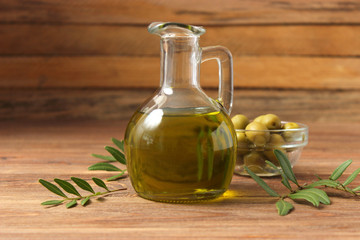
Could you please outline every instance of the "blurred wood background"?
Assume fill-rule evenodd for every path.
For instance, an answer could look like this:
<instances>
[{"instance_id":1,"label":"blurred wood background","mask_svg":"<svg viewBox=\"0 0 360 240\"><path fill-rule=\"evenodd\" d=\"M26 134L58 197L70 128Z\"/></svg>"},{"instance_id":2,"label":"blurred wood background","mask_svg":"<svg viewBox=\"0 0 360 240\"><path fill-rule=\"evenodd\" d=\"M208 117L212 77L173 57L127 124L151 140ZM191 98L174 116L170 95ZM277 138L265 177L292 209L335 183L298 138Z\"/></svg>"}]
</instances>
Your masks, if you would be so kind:
<instances>
[{"instance_id":1,"label":"blurred wood background","mask_svg":"<svg viewBox=\"0 0 360 240\"><path fill-rule=\"evenodd\" d=\"M82 1L60 0L39 0L35 1L15 0L0 0L0 120L25 119L128 119L135 110L154 90L159 85L160 67L159 37L147 33L147 25L154 21L171 21L204 26L207 31L201 38L201 46L222 45L230 49L234 58L234 113L242 112L251 117L268 112L274 112L289 120L309 121L360 121L360 2L348 0L261 1L241 0L162 1L158 0L90 0ZM215 96L218 82L216 61L202 63L201 84L211 96Z\"/></svg>"}]
</instances>

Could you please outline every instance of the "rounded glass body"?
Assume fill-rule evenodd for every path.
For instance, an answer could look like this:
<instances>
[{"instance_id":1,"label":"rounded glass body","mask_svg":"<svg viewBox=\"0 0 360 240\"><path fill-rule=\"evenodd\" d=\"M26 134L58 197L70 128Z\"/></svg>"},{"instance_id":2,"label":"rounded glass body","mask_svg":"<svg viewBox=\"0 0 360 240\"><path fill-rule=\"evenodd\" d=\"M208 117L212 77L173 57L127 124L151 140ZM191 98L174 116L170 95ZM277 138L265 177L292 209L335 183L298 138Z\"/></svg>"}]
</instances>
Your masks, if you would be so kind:
<instances>
[{"instance_id":1,"label":"rounded glass body","mask_svg":"<svg viewBox=\"0 0 360 240\"><path fill-rule=\"evenodd\" d=\"M235 134L232 128L230 119L223 111L205 107L189 109L178 110L170 109L158 109L148 112L136 112L128 126L125 139L128 169L131 181L134 188L139 195L145 198L158 201L177 202L191 201L214 198L225 192L231 182L236 156L236 143L233 138Z\"/></svg>"}]
</instances>

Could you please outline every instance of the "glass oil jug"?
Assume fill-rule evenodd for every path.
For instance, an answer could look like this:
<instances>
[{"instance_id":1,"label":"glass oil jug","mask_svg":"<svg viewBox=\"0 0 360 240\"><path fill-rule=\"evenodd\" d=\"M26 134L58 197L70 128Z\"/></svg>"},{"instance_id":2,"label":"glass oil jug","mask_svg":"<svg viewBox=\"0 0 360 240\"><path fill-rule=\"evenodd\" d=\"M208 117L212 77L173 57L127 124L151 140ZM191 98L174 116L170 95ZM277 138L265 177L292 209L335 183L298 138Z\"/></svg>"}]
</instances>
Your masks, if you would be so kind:
<instances>
[{"instance_id":1,"label":"glass oil jug","mask_svg":"<svg viewBox=\"0 0 360 240\"><path fill-rule=\"evenodd\" d=\"M177 23L156 23L149 24L148 31L161 37L161 77L160 88L146 101L138 109L132 117L127 127L125 135L125 151L127 159L127 167L133 187L140 197L156 201L175 202L188 202L216 198L226 191L232 179L236 156L236 135L231 121L228 115L231 111L233 91L232 68L232 58L230 52L225 48L220 46L199 48L199 36L205 32L204 28ZM214 58L219 63L219 99L213 100L204 93L199 84L200 63Z\"/></svg>"}]
</instances>

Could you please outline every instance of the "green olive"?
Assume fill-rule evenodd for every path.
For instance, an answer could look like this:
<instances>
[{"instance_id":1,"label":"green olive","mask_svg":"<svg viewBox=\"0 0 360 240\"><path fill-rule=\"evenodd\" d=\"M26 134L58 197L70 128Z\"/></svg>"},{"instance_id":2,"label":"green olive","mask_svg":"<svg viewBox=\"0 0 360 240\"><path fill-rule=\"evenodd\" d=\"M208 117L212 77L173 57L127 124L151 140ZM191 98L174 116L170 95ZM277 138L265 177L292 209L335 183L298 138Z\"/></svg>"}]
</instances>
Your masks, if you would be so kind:
<instances>
[{"instance_id":1,"label":"green olive","mask_svg":"<svg viewBox=\"0 0 360 240\"><path fill-rule=\"evenodd\" d=\"M293 122L288 122L284 124L283 129L293 129L300 128L300 127L297 123Z\"/></svg>"},{"instance_id":2,"label":"green olive","mask_svg":"<svg viewBox=\"0 0 360 240\"><path fill-rule=\"evenodd\" d=\"M245 129L245 128L249 122L248 118L244 115L240 114L235 115L232 119L231 119L233 123L235 129Z\"/></svg>"},{"instance_id":3,"label":"green olive","mask_svg":"<svg viewBox=\"0 0 360 240\"><path fill-rule=\"evenodd\" d=\"M263 172L263 168L265 165L265 160L263 156L258 152L253 151L248 154L244 156L243 161L244 161L244 165L254 172L257 173Z\"/></svg>"},{"instance_id":4,"label":"green olive","mask_svg":"<svg viewBox=\"0 0 360 240\"><path fill-rule=\"evenodd\" d=\"M238 143L237 148L238 155L244 155L249 152L248 144L249 146L249 142L244 132L242 132L236 131L237 143Z\"/></svg>"},{"instance_id":5,"label":"green olive","mask_svg":"<svg viewBox=\"0 0 360 240\"><path fill-rule=\"evenodd\" d=\"M264 157L260 153L256 151L253 151L248 154L244 156L244 164L247 166L256 165L261 166L265 166L265 164Z\"/></svg>"},{"instance_id":6,"label":"green olive","mask_svg":"<svg viewBox=\"0 0 360 240\"><path fill-rule=\"evenodd\" d=\"M267 160L268 160L274 164L274 165L279 166L280 166L280 164L273 151L274 149L268 151L264 151L264 155L266 156ZM280 148L275 148L281 151L285 154L286 154L286 151L285 150Z\"/></svg>"},{"instance_id":7,"label":"green olive","mask_svg":"<svg viewBox=\"0 0 360 240\"><path fill-rule=\"evenodd\" d=\"M242 132L236 131L236 134L238 145L243 146L241 145L246 146L247 146L248 142L247 138L244 132Z\"/></svg>"},{"instance_id":8,"label":"green olive","mask_svg":"<svg viewBox=\"0 0 360 240\"><path fill-rule=\"evenodd\" d=\"M245 130L247 130L245 133L247 138L253 143L257 146L265 146L267 142L268 142L270 138L270 134L268 130L264 124L257 122L251 122L246 126Z\"/></svg>"},{"instance_id":9,"label":"green olive","mask_svg":"<svg viewBox=\"0 0 360 240\"><path fill-rule=\"evenodd\" d=\"M259 121L265 125L269 130L278 129L282 128L281 127L281 123L280 119L277 115L273 114L265 114L267 115L263 115L263 116Z\"/></svg>"},{"instance_id":10,"label":"green olive","mask_svg":"<svg viewBox=\"0 0 360 240\"><path fill-rule=\"evenodd\" d=\"M297 131L293 131L290 129L297 129L301 127L296 123L294 122L288 122L284 124L283 129L285 129L283 136L286 142L296 141L300 136L301 139L301 135L298 134L301 134ZM288 130L290 131L285 131Z\"/></svg>"},{"instance_id":11,"label":"green olive","mask_svg":"<svg viewBox=\"0 0 360 240\"><path fill-rule=\"evenodd\" d=\"M262 120L265 115L261 115L257 117L252 121L257 122L262 122Z\"/></svg>"},{"instance_id":12,"label":"green olive","mask_svg":"<svg viewBox=\"0 0 360 240\"><path fill-rule=\"evenodd\" d=\"M280 146L286 143L285 142L285 141L283 137L279 134L272 134L271 133L269 142L268 144L272 146Z\"/></svg>"},{"instance_id":13,"label":"green olive","mask_svg":"<svg viewBox=\"0 0 360 240\"><path fill-rule=\"evenodd\" d=\"M274 149L277 149L283 151L285 154L285 152L282 148L278 148L281 146L285 144L285 140L283 138L280 134L271 134L270 139L268 145L273 148L269 149L271 150L265 151L264 150L264 154L269 161L273 163L277 166L279 166L279 162L274 153L273 152Z\"/></svg>"}]
</instances>

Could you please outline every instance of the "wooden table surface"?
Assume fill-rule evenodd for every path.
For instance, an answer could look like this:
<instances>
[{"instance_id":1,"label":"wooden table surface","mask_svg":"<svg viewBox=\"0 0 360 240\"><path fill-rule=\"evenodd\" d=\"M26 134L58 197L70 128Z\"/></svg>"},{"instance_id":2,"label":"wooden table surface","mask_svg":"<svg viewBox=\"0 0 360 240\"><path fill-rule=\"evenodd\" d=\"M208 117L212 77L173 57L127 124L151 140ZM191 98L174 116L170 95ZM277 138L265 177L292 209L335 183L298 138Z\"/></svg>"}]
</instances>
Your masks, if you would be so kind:
<instances>
[{"instance_id":1,"label":"wooden table surface","mask_svg":"<svg viewBox=\"0 0 360 240\"><path fill-rule=\"evenodd\" d=\"M171 204L152 202L138 197L132 188L128 178L107 184L112 188L120 187L120 183L125 184L128 190L111 194L100 201L94 200L86 207L79 206L67 210L65 206L45 207L39 204L46 200L56 199L56 196L37 183L39 178L50 180L57 178L67 179L73 176L89 179L94 176L104 178L112 175L108 172L89 172L87 167L98 161L91 157L91 153L105 154L104 145L110 144L110 137L123 138L126 121L99 121L37 122L1 121L0 129L0 239L195 239L199 238L210 239L360 239L360 210L359 199L345 194L330 193L331 205L322 206L318 209L308 204L295 204L295 210L289 215L282 217L278 216L275 206L275 199L269 196L251 179L247 177L234 176L230 186L231 196L221 198L215 201L192 204ZM327 122L325 123L309 123L310 131L310 140L294 170L300 183L310 182L316 179L314 173L326 178L340 163L352 157L353 162L345 176L360 167L360 123L343 123ZM264 180L277 191L285 192L277 177ZM360 185L360 177L352 185Z\"/></svg>"},{"instance_id":2,"label":"wooden table surface","mask_svg":"<svg viewBox=\"0 0 360 240\"><path fill-rule=\"evenodd\" d=\"M147 32L146 27L153 21L171 21L204 26L207 33L201 37L200 46L223 45L231 51L234 59L234 113L244 113L250 118L269 112L277 114L284 120L304 122L310 126L310 140L294 170L300 183L316 181L315 173L325 178L341 163L350 158L354 160L346 175L360 167L360 12L359 1L339 0L275 1L227 0L192 1L129 0L115 1L93 0L80 1L60 0L46 0L26 1L0 0L0 239L241 239L360 239L360 212L359 199L343 194L330 193L332 204L318 209L308 204L298 205L290 215L283 217L278 216L274 198L268 196L251 178L234 176L227 196L215 201L181 205L152 202L138 197L132 188L128 178L107 184L113 189L125 184L128 190L111 194L101 201L94 200L86 207L79 206L67 210L65 206L45 207L39 203L58 198L38 183L39 178L50 181L55 178L68 179L73 176L88 179L95 176L104 179L114 174L107 172L91 172L86 168L99 160L90 157L91 153L105 154L104 145L110 144L111 137L123 138L126 122L137 107L158 88L160 73L159 38ZM218 95L218 69L216 61L209 61L201 65L201 86L208 89L213 97ZM278 178L268 178L267 182L278 192L286 193ZM352 184L360 185L360 176ZM90 119L85 122L71 119Z\"/></svg>"}]
</instances>

